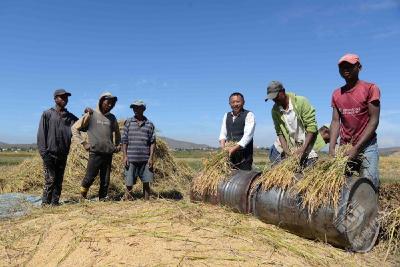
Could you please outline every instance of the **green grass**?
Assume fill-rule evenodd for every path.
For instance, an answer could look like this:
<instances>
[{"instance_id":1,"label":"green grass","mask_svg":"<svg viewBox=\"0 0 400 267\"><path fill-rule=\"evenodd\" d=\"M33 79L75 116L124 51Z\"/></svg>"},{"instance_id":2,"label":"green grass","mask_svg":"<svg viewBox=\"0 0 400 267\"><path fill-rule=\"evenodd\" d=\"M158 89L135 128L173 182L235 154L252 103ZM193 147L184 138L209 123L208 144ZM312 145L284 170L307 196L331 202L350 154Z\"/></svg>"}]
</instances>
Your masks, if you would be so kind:
<instances>
[{"instance_id":1,"label":"green grass","mask_svg":"<svg viewBox=\"0 0 400 267\"><path fill-rule=\"evenodd\" d=\"M22 162L22 161L35 155L38 152L0 152L0 166L15 165L16 165Z\"/></svg>"}]
</instances>

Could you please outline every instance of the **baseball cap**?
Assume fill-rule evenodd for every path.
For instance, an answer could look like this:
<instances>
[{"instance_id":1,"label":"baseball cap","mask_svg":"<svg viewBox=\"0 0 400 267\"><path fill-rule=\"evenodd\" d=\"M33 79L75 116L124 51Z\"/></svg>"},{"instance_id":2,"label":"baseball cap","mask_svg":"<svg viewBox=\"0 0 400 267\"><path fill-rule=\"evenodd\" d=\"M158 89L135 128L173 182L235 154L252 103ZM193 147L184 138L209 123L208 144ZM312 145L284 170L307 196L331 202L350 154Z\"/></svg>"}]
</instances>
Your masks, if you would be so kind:
<instances>
[{"instance_id":1,"label":"baseball cap","mask_svg":"<svg viewBox=\"0 0 400 267\"><path fill-rule=\"evenodd\" d=\"M54 92L54 97L62 95L72 96L70 95L72 94L68 92L64 89L56 89Z\"/></svg>"},{"instance_id":2,"label":"baseball cap","mask_svg":"<svg viewBox=\"0 0 400 267\"><path fill-rule=\"evenodd\" d=\"M268 86L267 89L267 95L265 99L265 101L269 101L267 100L272 99L276 98L279 92L285 89L282 84L281 82L277 81L271 81Z\"/></svg>"},{"instance_id":3,"label":"baseball cap","mask_svg":"<svg viewBox=\"0 0 400 267\"><path fill-rule=\"evenodd\" d=\"M346 54L340 58L338 62L338 66L339 65L343 62L347 62L351 64L356 64L357 62L360 63L360 60L358 55L354 54Z\"/></svg>"},{"instance_id":4,"label":"baseball cap","mask_svg":"<svg viewBox=\"0 0 400 267\"><path fill-rule=\"evenodd\" d=\"M100 99L114 99L116 102L118 99L118 98L110 93L111 92L105 92L101 94Z\"/></svg>"},{"instance_id":5,"label":"baseball cap","mask_svg":"<svg viewBox=\"0 0 400 267\"><path fill-rule=\"evenodd\" d=\"M137 100L133 102L130 106L130 108L133 108L135 106L144 106L146 109L146 105L144 101L142 100Z\"/></svg>"}]
</instances>

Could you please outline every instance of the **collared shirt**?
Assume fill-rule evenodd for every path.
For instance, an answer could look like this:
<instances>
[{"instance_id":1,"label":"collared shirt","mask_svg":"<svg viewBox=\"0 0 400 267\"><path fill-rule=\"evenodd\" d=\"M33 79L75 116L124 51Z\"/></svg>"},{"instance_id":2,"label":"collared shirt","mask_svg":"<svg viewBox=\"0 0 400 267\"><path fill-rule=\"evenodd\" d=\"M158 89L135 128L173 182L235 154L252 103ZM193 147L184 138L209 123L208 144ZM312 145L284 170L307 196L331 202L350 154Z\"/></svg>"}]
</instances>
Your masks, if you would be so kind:
<instances>
[{"instance_id":1,"label":"collared shirt","mask_svg":"<svg viewBox=\"0 0 400 267\"><path fill-rule=\"evenodd\" d=\"M244 148L253 138L255 129L255 117L253 113L252 112L248 112L246 117L245 120L245 124L243 137L239 140L238 144L242 147ZM219 140L226 140L227 138L227 134L226 121L227 115L225 112L222 122L220 133ZM236 116L234 116L232 111L233 118L233 122L236 118Z\"/></svg>"},{"instance_id":2,"label":"collared shirt","mask_svg":"<svg viewBox=\"0 0 400 267\"><path fill-rule=\"evenodd\" d=\"M287 127L290 140L291 143L296 145L301 146L304 144L306 135L303 125L299 121L294 109L293 106L291 99L289 97L289 102L288 109L286 110L281 106L279 106L279 109L283 117L283 119ZM312 150L309 154L308 158L313 158L317 157L316 151ZM276 140L276 148L278 144L280 148L280 141L279 144ZM278 140L279 141L279 137Z\"/></svg>"},{"instance_id":3,"label":"collared shirt","mask_svg":"<svg viewBox=\"0 0 400 267\"><path fill-rule=\"evenodd\" d=\"M125 122L125 124L122 136L122 143L127 145L127 154L129 162L143 162L148 161L150 154L150 147L156 140L154 124L145 117L144 116L144 120L139 122L134 116Z\"/></svg>"}]
</instances>

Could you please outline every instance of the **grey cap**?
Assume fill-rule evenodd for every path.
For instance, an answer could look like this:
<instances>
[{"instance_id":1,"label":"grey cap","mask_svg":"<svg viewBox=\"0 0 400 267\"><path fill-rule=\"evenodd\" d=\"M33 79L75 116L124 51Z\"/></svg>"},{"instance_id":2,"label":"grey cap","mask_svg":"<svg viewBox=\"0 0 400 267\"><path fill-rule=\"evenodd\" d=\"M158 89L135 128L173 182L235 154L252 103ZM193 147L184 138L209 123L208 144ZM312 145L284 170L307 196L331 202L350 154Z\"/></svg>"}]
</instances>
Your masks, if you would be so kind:
<instances>
[{"instance_id":1,"label":"grey cap","mask_svg":"<svg viewBox=\"0 0 400 267\"><path fill-rule=\"evenodd\" d=\"M130 106L130 108L133 108L135 106L144 106L146 109L146 105L144 101L142 100L135 100Z\"/></svg>"},{"instance_id":2,"label":"grey cap","mask_svg":"<svg viewBox=\"0 0 400 267\"><path fill-rule=\"evenodd\" d=\"M112 99L116 101L119 99L115 96L111 94L113 93L107 92L105 92L101 94L100 99L100 100L104 99L102 100L107 99Z\"/></svg>"},{"instance_id":3,"label":"grey cap","mask_svg":"<svg viewBox=\"0 0 400 267\"><path fill-rule=\"evenodd\" d=\"M267 89L267 95L265 99L265 101L269 101L267 100L272 99L276 98L279 92L285 89L282 84L281 82L277 81L271 81L268 86Z\"/></svg>"},{"instance_id":4,"label":"grey cap","mask_svg":"<svg viewBox=\"0 0 400 267\"><path fill-rule=\"evenodd\" d=\"M64 89L56 89L54 92L54 97L62 95L72 96L70 95L72 94L68 92Z\"/></svg>"}]
</instances>

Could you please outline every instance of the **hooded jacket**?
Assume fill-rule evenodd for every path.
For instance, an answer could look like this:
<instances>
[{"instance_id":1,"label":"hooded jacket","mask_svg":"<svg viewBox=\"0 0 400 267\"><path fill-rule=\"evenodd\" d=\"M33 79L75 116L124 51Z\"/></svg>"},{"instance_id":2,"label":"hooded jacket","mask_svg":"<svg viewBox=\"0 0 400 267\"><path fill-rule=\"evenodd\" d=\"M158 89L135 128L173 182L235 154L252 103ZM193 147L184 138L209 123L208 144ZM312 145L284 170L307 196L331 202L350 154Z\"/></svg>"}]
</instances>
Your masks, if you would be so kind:
<instances>
[{"instance_id":1,"label":"hooded jacket","mask_svg":"<svg viewBox=\"0 0 400 267\"><path fill-rule=\"evenodd\" d=\"M74 140L82 144L86 142L82 136L80 131L86 131L88 135L88 142L90 146L90 152L110 154L116 152L116 145L119 145L121 141L121 137L119 128L117 120L115 116L111 113L102 114L100 107L105 97L114 98L111 93L105 93L100 96L98 104L96 108L91 115L89 111L72 126L72 132ZM113 133L114 135L114 143L113 140Z\"/></svg>"}]
</instances>

